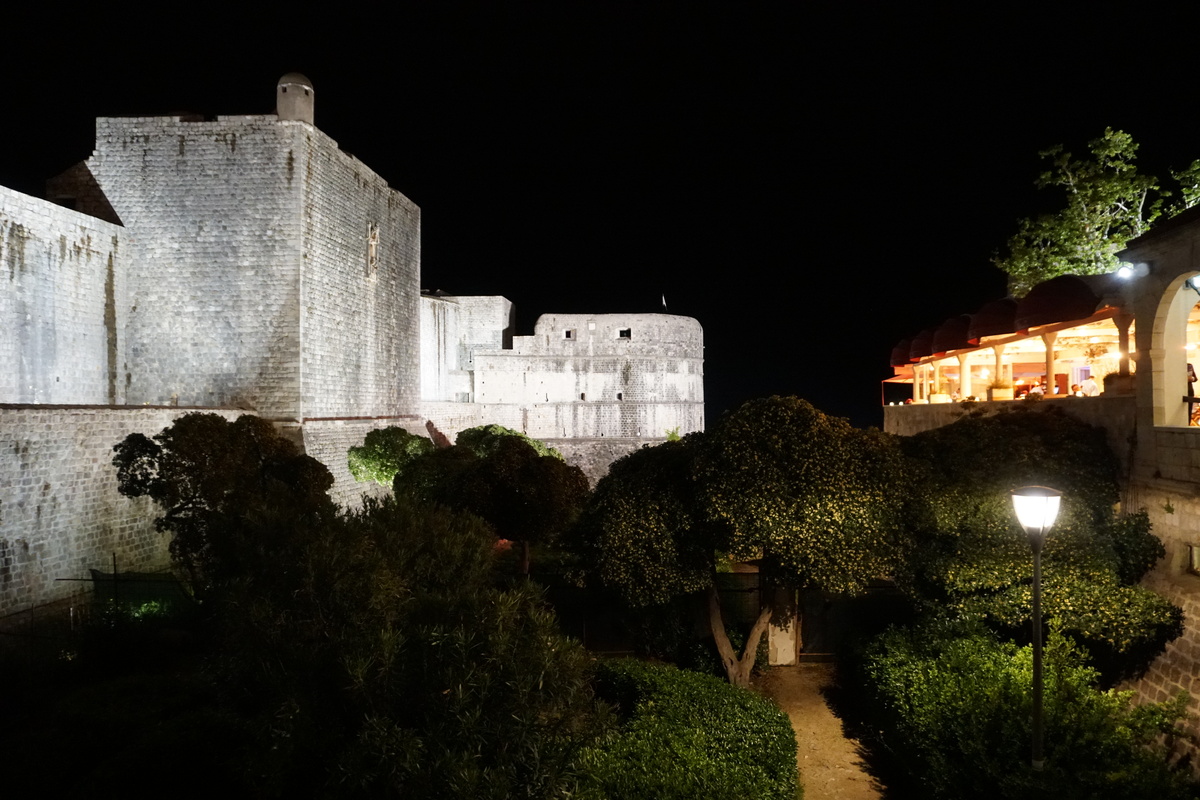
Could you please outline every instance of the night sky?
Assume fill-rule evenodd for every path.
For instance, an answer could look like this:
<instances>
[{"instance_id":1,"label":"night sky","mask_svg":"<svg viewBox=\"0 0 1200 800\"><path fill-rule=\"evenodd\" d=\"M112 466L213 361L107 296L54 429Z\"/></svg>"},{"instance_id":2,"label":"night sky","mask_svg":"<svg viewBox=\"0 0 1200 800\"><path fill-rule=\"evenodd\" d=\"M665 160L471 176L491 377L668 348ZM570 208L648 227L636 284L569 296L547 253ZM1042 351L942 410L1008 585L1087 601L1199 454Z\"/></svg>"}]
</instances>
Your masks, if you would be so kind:
<instances>
[{"instance_id":1,"label":"night sky","mask_svg":"<svg viewBox=\"0 0 1200 800\"><path fill-rule=\"evenodd\" d=\"M1161 176L1200 157L1200 101L1194 91L1197 12L1155 12L1151 5L1122 4L1120 16L1080 4L1069 11L1010 11L973 3L938 12L895 3L603 2L461 3L428 1L369 8L346 2L318 12L276 5L249 24L240 5L160 6L162 16L94 16L76 21L54 9L6 12L4 117L0 132L0 184L40 196L44 179L90 155L96 115L271 113L277 77L292 70L307 74L316 90L316 125L423 208L423 287L458 294L504 294L518 306L518 334L526 334L541 312L659 312L664 294L671 312L696 317L705 329L708 422L748 397L795 393L859 425L881 424L879 380L887 376L889 350L900 339L1004 295L1004 277L988 262L1022 218L1054 204L1034 191L1039 149L1061 142L1078 153L1107 126L1127 130L1140 144L1141 167Z\"/></svg>"}]
</instances>

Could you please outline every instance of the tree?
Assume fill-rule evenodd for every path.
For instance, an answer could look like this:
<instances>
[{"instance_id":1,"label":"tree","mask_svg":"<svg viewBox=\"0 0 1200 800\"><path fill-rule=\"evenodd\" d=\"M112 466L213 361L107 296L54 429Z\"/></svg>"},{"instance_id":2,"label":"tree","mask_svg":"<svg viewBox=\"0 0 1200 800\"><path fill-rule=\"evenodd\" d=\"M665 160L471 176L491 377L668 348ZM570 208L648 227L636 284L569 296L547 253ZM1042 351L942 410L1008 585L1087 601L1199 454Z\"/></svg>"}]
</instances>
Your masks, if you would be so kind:
<instances>
[{"instance_id":1,"label":"tree","mask_svg":"<svg viewBox=\"0 0 1200 800\"><path fill-rule=\"evenodd\" d=\"M131 497L150 496L164 512L154 521L157 530L171 534L170 550L175 561L187 572L197 593L202 596L211 587L245 571L243 562L271 543L254 540L247 523L257 512L286 510L291 519L326 518L337 512L327 493L334 480L323 464L301 453L266 420L246 414L231 422L211 412L186 414L152 438L132 433L114 447L120 493Z\"/></svg>"},{"instance_id":2,"label":"tree","mask_svg":"<svg viewBox=\"0 0 1200 800\"><path fill-rule=\"evenodd\" d=\"M1038 153L1051 166L1037 178L1036 187L1060 190L1065 196L1065 206L1056 212L1020 220L1017 233L1007 241L1006 254L993 256L993 263L1009 275L1009 292L1021 297L1038 283L1063 274L1089 275L1111 272L1118 268L1116 255L1129 240L1147 231L1161 211L1161 194L1156 177L1139 174L1134 162L1138 146L1127 133L1107 128L1102 136L1087 143L1090 157L1079 159L1060 144Z\"/></svg>"},{"instance_id":3,"label":"tree","mask_svg":"<svg viewBox=\"0 0 1200 800\"><path fill-rule=\"evenodd\" d=\"M552 544L563 531L573 524L589 492L588 480L579 468L566 464L559 452L512 429L491 425L461 431L453 447L427 450L401 464L393 479L395 495L407 494L478 515L491 526L497 537L522 543L521 571L529 573L531 544Z\"/></svg>"},{"instance_id":4,"label":"tree","mask_svg":"<svg viewBox=\"0 0 1200 800\"><path fill-rule=\"evenodd\" d=\"M905 464L895 438L874 429L860 431L843 419L827 416L805 401L795 397L772 397L748 402L720 421L698 454L694 469L700 504L708 524L722 535L717 548L741 561L759 559L761 576L770 586L853 594L864 591L869 581L889 575L906 517ZM738 675L737 683L748 680L758 640L774 608L767 602L739 660L719 627L719 608L715 588L708 589L711 625L727 672Z\"/></svg>"},{"instance_id":5,"label":"tree","mask_svg":"<svg viewBox=\"0 0 1200 800\"><path fill-rule=\"evenodd\" d=\"M348 453L348 466L353 477L360 482L373 481L381 485L390 487L397 472L402 471L411 461L435 449L432 441L426 437L411 434L403 428L392 426L371 431L367 434L363 446L351 447Z\"/></svg>"},{"instance_id":6,"label":"tree","mask_svg":"<svg viewBox=\"0 0 1200 800\"><path fill-rule=\"evenodd\" d=\"M708 622L730 682L746 686L760 640L775 609L769 592L740 657L734 651L726 634L715 584L715 552L758 564L763 581L774 586L842 592L860 592L870 580L888 574L903 517L903 459L892 438L876 431L858 431L844 420L828 417L798 398L776 397L751 401L721 419L712 431L636 452L616 462L597 487L573 538L591 579L616 591L631 607L657 605L683 594L705 592Z\"/></svg>"},{"instance_id":7,"label":"tree","mask_svg":"<svg viewBox=\"0 0 1200 800\"><path fill-rule=\"evenodd\" d=\"M263 538L278 539L286 527L291 545L277 551L270 569L241 575L223 596L221 673L228 689L255 718L260 736L256 774L263 775L262 796L313 795L315 786L335 794L429 798L559 798L573 781L569 770L579 748L593 741L606 715L591 699L589 658L580 645L563 637L535 587L527 583L505 590L496 587L492 531L474 516L404 498L366 499L362 511L296 525L285 517L262 516L258 520Z\"/></svg>"}]
</instances>

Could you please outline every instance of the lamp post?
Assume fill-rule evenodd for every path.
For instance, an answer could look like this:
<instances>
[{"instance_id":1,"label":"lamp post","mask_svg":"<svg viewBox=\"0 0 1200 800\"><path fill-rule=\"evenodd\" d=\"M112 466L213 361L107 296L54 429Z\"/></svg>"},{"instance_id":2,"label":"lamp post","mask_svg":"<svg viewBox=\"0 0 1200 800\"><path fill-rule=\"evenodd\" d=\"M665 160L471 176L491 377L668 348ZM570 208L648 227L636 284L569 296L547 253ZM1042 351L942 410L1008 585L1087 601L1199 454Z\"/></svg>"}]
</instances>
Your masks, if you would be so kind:
<instances>
[{"instance_id":1,"label":"lamp post","mask_svg":"<svg viewBox=\"0 0 1200 800\"><path fill-rule=\"evenodd\" d=\"M1013 490L1012 497L1015 513L1030 542L1033 555L1032 631L1033 649L1033 723L1032 768L1038 772L1044 767L1043 738L1042 620L1041 611L1041 555L1047 532L1054 522L1059 510L1061 492L1045 486L1027 486Z\"/></svg>"}]
</instances>

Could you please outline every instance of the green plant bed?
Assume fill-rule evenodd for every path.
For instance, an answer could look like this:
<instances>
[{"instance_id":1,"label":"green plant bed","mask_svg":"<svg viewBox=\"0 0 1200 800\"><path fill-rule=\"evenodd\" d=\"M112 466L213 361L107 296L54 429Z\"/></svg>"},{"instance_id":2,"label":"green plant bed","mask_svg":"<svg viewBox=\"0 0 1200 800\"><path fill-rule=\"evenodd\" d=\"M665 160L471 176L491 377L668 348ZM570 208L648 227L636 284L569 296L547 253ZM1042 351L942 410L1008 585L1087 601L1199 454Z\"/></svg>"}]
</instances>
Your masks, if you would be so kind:
<instances>
[{"instance_id":1,"label":"green plant bed","mask_svg":"<svg viewBox=\"0 0 1200 800\"><path fill-rule=\"evenodd\" d=\"M602 662L597 668L596 691L601 698L616 705L622 722L619 729L583 752L579 762L581 777L578 797L587 800L692 800L699 797L708 800L792 800L799 797L794 733L786 716L769 701L713 677L668 666L625 659Z\"/></svg>"},{"instance_id":2,"label":"green plant bed","mask_svg":"<svg viewBox=\"0 0 1200 800\"><path fill-rule=\"evenodd\" d=\"M1133 706L1131 692L1099 691L1097 671L1085 665L1084 653L1068 638L1052 631L1045 647L1045 770L1036 773L1030 766L1032 661L1031 648L997 640L982 627L942 621L888 631L868 651L862 667L868 702L861 709L912 786L891 786L929 799L970 797L1071 800L1077 798L1184 800L1195 795L1187 776L1169 769L1160 737L1172 735L1183 714L1182 700Z\"/></svg>"}]
</instances>

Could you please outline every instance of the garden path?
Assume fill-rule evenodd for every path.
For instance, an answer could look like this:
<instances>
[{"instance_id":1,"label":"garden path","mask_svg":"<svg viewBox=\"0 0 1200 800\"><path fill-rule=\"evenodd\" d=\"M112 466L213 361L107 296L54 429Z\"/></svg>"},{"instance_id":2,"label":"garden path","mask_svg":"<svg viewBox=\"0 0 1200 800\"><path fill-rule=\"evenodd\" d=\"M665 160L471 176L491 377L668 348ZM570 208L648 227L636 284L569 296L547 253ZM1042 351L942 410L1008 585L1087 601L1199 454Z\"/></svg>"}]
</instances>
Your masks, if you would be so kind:
<instances>
[{"instance_id":1,"label":"garden path","mask_svg":"<svg viewBox=\"0 0 1200 800\"><path fill-rule=\"evenodd\" d=\"M834 665L827 663L804 663L794 667L773 667L754 682L757 688L773 700L788 716L795 732L798 746L797 759L805 800L879 800L883 795L878 784L867 772L860 757L857 741L846 737L840 720L829 707L822 689L833 682Z\"/></svg>"}]
</instances>

